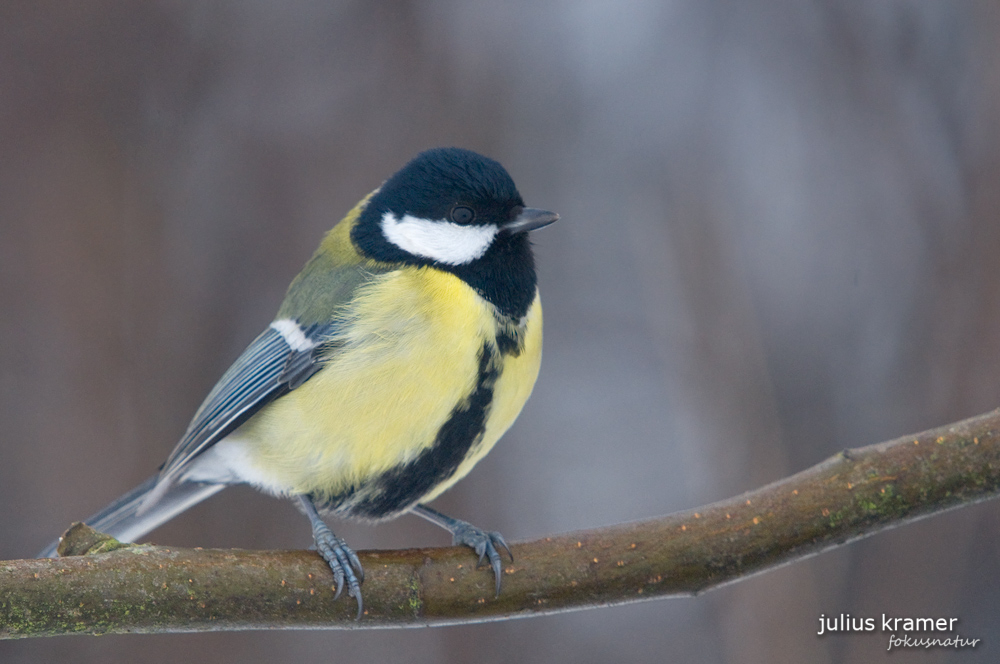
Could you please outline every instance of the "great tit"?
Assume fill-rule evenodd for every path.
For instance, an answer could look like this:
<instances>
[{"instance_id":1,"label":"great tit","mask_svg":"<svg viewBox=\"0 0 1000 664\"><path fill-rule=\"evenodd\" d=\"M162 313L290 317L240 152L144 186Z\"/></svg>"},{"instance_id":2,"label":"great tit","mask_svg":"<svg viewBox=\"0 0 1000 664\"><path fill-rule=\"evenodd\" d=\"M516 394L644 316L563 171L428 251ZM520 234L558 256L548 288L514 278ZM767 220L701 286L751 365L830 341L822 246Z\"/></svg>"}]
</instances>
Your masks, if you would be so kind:
<instances>
[{"instance_id":1,"label":"great tit","mask_svg":"<svg viewBox=\"0 0 1000 664\"><path fill-rule=\"evenodd\" d=\"M470 471L513 423L532 390L541 364L542 314L528 233L558 220L556 213L526 207L511 177L498 162L466 149L446 148L422 152L358 204L326 236L301 273L293 281L274 321L250 344L209 393L181 439L158 473L87 520L89 526L130 542L229 485L247 483L273 495L294 498L310 520L316 549L332 570L339 595L346 585L361 614L363 570L355 552L320 519L320 512L375 522L412 512L452 532L454 543L473 547L481 562L488 557L500 593L501 549L511 552L502 536L442 514L426 505ZM57 541L39 555L54 556Z\"/></svg>"}]
</instances>

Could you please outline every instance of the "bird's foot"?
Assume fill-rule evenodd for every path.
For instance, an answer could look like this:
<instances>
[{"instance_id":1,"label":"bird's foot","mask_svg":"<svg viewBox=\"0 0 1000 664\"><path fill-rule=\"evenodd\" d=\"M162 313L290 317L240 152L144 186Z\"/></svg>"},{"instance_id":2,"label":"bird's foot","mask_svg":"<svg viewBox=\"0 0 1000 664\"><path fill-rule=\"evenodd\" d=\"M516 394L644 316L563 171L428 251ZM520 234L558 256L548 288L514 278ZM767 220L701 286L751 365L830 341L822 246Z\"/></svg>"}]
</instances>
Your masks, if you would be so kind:
<instances>
[{"instance_id":1,"label":"bird's foot","mask_svg":"<svg viewBox=\"0 0 1000 664\"><path fill-rule=\"evenodd\" d=\"M364 579L364 572L356 553L349 547L343 539L337 536L325 525L321 522L313 526L313 533L316 550L327 563L334 575L336 588L335 599L339 598L346 584L349 596L356 598L358 606L357 619L363 614L363 603L360 586Z\"/></svg>"},{"instance_id":2,"label":"bird's foot","mask_svg":"<svg viewBox=\"0 0 1000 664\"><path fill-rule=\"evenodd\" d=\"M456 520L453 531L453 545L464 545L473 549L478 557L477 566L481 566L487 557L495 575L496 589L496 595L499 596L501 584L502 566L500 548L504 549L513 562L513 556L509 547L502 535L496 531L486 531L466 522Z\"/></svg>"}]
</instances>

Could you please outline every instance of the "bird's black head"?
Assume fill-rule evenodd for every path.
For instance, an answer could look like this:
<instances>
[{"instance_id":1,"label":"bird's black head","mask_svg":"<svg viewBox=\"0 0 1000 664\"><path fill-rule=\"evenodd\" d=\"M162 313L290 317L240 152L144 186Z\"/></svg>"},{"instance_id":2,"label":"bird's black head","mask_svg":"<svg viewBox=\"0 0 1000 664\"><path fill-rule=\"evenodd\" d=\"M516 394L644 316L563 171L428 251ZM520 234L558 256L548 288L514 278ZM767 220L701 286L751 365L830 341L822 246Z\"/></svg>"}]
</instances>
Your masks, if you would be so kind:
<instances>
[{"instance_id":1,"label":"bird's black head","mask_svg":"<svg viewBox=\"0 0 1000 664\"><path fill-rule=\"evenodd\" d=\"M525 314L534 297L536 282L534 264L527 232L556 221L558 214L526 208L511 177L498 162L471 151L457 148L440 148L421 153L384 183L368 202L352 231L352 240L362 254L379 261L432 267L450 272L462 279L506 314L518 319Z\"/></svg>"}]
</instances>

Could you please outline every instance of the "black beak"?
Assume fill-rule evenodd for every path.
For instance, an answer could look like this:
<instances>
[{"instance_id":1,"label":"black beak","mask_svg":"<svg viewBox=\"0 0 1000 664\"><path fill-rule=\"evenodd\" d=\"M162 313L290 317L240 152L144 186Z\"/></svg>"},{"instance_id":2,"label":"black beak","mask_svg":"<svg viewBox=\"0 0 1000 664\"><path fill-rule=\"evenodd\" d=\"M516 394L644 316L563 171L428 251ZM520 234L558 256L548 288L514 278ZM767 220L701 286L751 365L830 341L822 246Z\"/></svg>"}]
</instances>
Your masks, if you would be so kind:
<instances>
[{"instance_id":1,"label":"black beak","mask_svg":"<svg viewBox=\"0 0 1000 664\"><path fill-rule=\"evenodd\" d=\"M553 212L532 208L523 208L518 216L511 221L503 225L501 229L513 234L526 232L538 229L548 225L559 219L559 215Z\"/></svg>"}]
</instances>

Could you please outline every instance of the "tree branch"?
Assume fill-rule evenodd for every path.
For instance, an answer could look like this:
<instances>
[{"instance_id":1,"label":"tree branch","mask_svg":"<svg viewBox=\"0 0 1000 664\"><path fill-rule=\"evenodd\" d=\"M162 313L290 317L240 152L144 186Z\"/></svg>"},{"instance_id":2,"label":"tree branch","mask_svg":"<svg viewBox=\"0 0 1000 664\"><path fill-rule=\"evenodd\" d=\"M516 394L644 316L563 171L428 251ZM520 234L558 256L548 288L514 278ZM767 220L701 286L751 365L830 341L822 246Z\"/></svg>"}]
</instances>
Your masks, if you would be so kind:
<instances>
[{"instance_id":1,"label":"tree branch","mask_svg":"<svg viewBox=\"0 0 1000 664\"><path fill-rule=\"evenodd\" d=\"M124 545L79 523L67 532L58 559L0 561L0 639L78 633L165 632L253 629L390 627L485 621L701 592L925 516L997 496L1000 491L1000 410L958 423L865 448L845 451L801 473L734 498L668 516L513 544L515 563L505 565L501 595L494 599L492 573L475 568L475 557L465 548L370 551L358 554L366 571L364 617L355 622L356 603L346 596L334 601L331 572L314 552L180 549L147 545Z\"/></svg>"}]
</instances>

